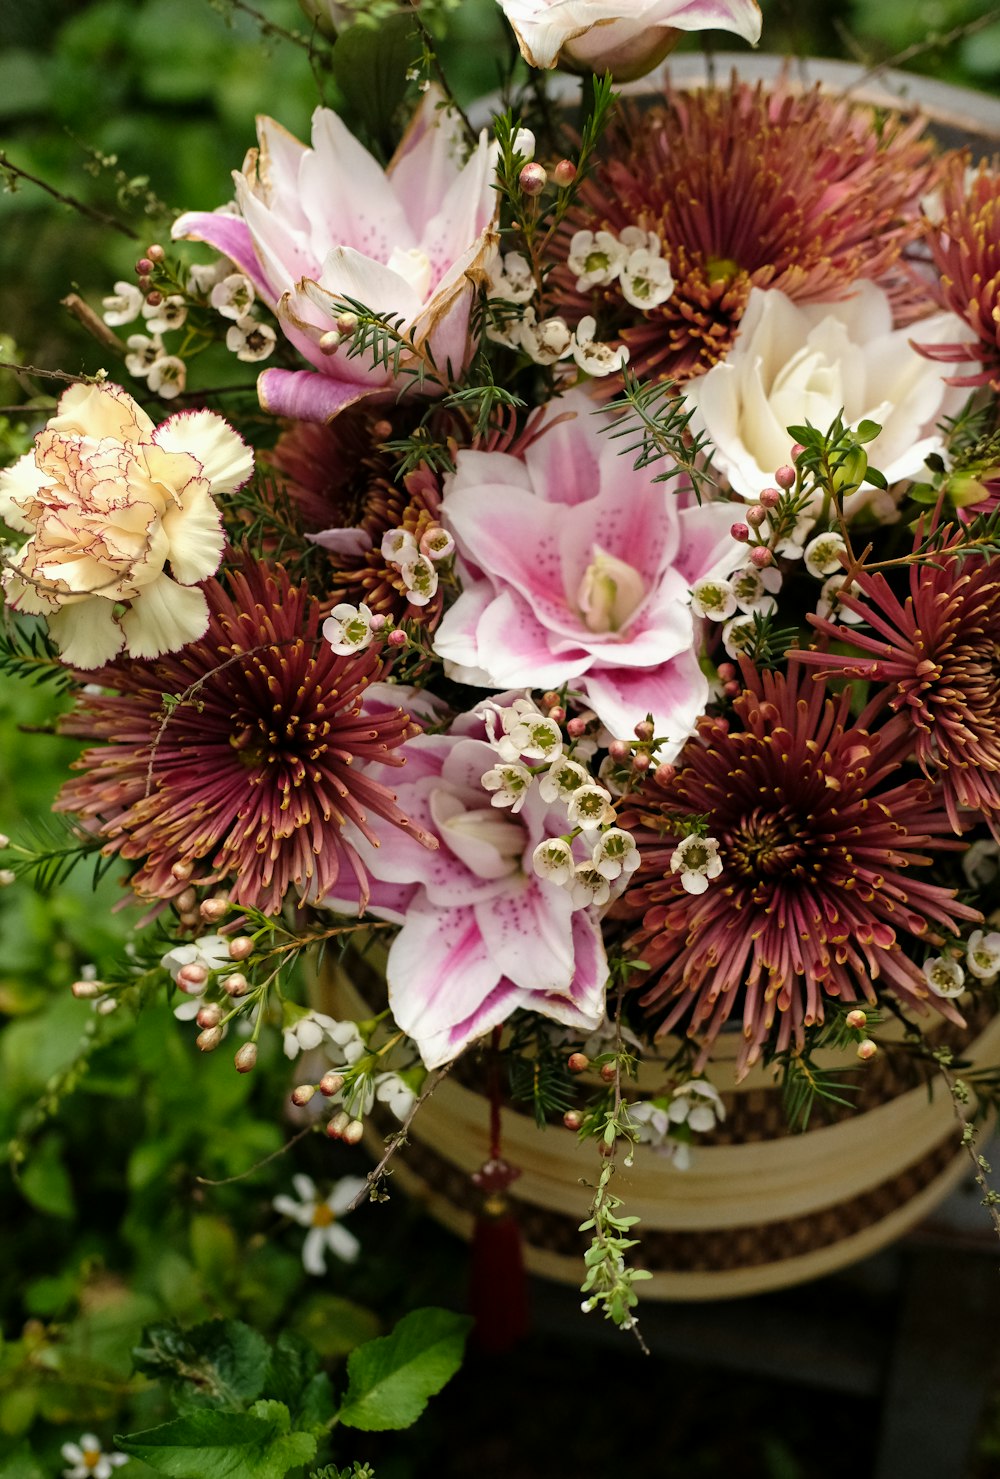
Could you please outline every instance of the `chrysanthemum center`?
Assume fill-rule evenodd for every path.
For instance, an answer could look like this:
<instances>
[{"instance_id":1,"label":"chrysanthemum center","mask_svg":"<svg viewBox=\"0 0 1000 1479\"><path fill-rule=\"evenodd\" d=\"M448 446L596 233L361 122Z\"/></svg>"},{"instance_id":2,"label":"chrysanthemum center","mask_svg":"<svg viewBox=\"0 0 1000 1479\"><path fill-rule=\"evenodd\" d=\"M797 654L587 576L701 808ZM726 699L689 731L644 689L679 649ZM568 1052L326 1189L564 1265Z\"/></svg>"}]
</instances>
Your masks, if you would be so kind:
<instances>
[{"instance_id":1,"label":"chrysanthemum center","mask_svg":"<svg viewBox=\"0 0 1000 1479\"><path fill-rule=\"evenodd\" d=\"M750 879L770 878L795 868L805 857L804 845L792 832L788 821L781 816L754 814L743 819L726 842L727 858L733 868Z\"/></svg>"}]
</instances>

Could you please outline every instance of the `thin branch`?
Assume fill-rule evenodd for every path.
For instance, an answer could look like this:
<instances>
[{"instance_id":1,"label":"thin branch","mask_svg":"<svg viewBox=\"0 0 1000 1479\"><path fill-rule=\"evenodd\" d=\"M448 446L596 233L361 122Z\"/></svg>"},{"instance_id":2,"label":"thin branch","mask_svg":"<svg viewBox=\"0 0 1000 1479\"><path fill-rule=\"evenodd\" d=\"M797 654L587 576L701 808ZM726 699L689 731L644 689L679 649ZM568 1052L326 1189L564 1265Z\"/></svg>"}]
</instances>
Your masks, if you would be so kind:
<instances>
[{"instance_id":1,"label":"thin branch","mask_svg":"<svg viewBox=\"0 0 1000 1479\"><path fill-rule=\"evenodd\" d=\"M292 1137L277 1150L264 1157L245 1171L223 1179L213 1179L197 1176L195 1179L198 1184L215 1187L228 1185L242 1180L253 1175L262 1168L285 1154L308 1134L317 1129L317 1124L310 1123Z\"/></svg>"},{"instance_id":2,"label":"thin branch","mask_svg":"<svg viewBox=\"0 0 1000 1479\"><path fill-rule=\"evenodd\" d=\"M257 22L265 36L274 35L290 42L306 50L312 58L314 54L312 42L301 33L291 31L273 21L245 0L226 0L226 3L250 16Z\"/></svg>"},{"instance_id":3,"label":"thin branch","mask_svg":"<svg viewBox=\"0 0 1000 1479\"><path fill-rule=\"evenodd\" d=\"M960 25L945 33L932 33L924 40L913 43L893 56L867 69L846 91L850 92L890 70L898 68L927 53L947 47L1000 21L1000 6L995 6L992 10L973 20Z\"/></svg>"},{"instance_id":4,"label":"thin branch","mask_svg":"<svg viewBox=\"0 0 1000 1479\"><path fill-rule=\"evenodd\" d=\"M124 357L125 347L119 338L87 303L77 293L71 293L60 301L67 310L101 346L120 357Z\"/></svg>"},{"instance_id":5,"label":"thin branch","mask_svg":"<svg viewBox=\"0 0 1000 1479\"><path fill-rule=\"evenodd\" d=\"M387 1165L398 1149L406 1143L407 1133L419 1109L427 1100L450 1070L451 1064L449 1063L429 1073L419 1096L411 1106L398 1131L392 1133L386 1140L386 1149L378 1164L367 1175L365 1187L355 1197L347 1209L348 1212L356 1210L365 1200L371 1198L384 1174Z\"/></svg>"},{"instance_id":6,"label":"thin branch","mask_svg":"<svg viewBox=\"0 0 1000 1479\"><path fill-rule=\"evenodd\" d=\"M0 360L0 370L6 370L35 377L52 379L71 384L82 383L94 383L99 377L87 375L74 375L59 371L42 369L37 367Z\"/></svg>"},{"instance_id":7,"label":"thin branch","mask_svg":"<svg viewBox=\"0 0 1000 1479\"><path fill-rule=\"evenodd\" d=\"M80 214L98 223L111 228L134 240L140 240L139 233L113 216L74 197L59 191L43 180L11 162L8 155L0 149L0 172L29 182L37 186L61 203L66 205Z\"/></svg>"},{"instance_id":8,"label":"thin branch","mask_svg":"<svg viewBox=\"0 0 1000 1479\"><path fill-rule=\"evenodd\" d=\"M441 65L434 40L419 13L418 6L421 0L410 0L411 14L424 48L425 54L431 61L441 86L451 107L459 116L470 140L475 144L478 135L466 113L458 101L449 83Z\"/></svg>"}]
</instances>

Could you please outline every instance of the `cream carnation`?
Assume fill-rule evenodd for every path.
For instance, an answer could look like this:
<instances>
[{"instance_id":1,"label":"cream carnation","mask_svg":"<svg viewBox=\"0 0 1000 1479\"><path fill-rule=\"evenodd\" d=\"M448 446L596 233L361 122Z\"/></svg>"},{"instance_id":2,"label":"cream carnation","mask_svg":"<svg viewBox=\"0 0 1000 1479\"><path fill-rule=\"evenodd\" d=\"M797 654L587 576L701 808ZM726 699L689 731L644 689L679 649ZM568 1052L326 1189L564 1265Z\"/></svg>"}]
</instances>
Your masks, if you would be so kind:
<instances>
[{"instance_id":1,"label":"cream carnation","mask_svg":"<svg viewBox=\"0 0 1000 1479\"><path fill-rule=\"evenodd\" d=\"M81 669L99 668L124 649L134 658L149 658L178 649L202 635L208 624L207 600L197 585L218 569L224 546L221 516L213 499L239 488L253 472L253 454L224 419L210 411L181 412L157 426L124 390L115 385L73 386L62 396L57 413L35 439L35 448L0 475L0 516L11 529L30 536L9 561L2 578L8 604L21 612L44 615L66 662Z\"/></svg>"}]
</instances>

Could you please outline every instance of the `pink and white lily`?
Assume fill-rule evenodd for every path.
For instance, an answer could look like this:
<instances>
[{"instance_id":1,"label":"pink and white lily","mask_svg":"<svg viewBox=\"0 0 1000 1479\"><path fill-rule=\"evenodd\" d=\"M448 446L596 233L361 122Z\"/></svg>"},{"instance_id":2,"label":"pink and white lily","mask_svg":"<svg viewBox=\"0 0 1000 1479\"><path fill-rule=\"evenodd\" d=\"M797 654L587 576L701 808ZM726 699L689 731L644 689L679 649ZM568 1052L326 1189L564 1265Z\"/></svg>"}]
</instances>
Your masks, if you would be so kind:
<instances>
[{"instance_id":1,"label":"pink and white lily","mask_svg":"<svg viewBox=\"0 0 1000 1479\"><path fill-rule=\"evenodd\" d=\"M179 217L173 235L204 241L231 259L277 316L286 337L315 368L311 371L264 370L257 382L261 405L273 414L325 422L362 397L415 385L414 376L405 372L429 353L438 367L460 370L469 354L469 314L476 286L486 280L497 246L494 181L495 153L484 130L472 155L462 163L460 123L429 90L389 166L385 171L331 110L318 107L313 117L311 149L266 117L258 118L259 148L249 152L242 172L234 172L238 211L192 212ZM348 298L382 315L400 319L418 352L402 356L398 375L367 353L348 358L352 330ZM428 381L421 390L433 394L436 386Z\"/></svg>"},{"instance_id":2,"label":"pink and white lily","mask_svg":"<svg viewBox=\"0 0 1000 1479\"><path fill-rule=\"evenodd\" d=\"M558 688L567 681L580 691L613 737L631 736L635 723L651 713L665 759L678 752L708 700L708 683L698 664L697 628L690 606L690 587L700 580L725 575L739 562L740 549L731 538L732 507L720 503L697 506L675 484L653 483L649 471L635 471L600 427L602 416L585 396L575 391L554 404L561 416L529 444L522 459L505 453L462 451L445 486L442 517L468 567L462 592L435 633L434 648L456 680L492 688Z\"/></svg>"},{"instance_id":3,"label":"pink and white lily","mask_svg":"<svg viewBox=\"0 0 1000 1479\"><path fill-rule=\"evenodd\" d=\"M755 0L498 0L515 33L523 56L530 66L547 69L559 64L570 68L610 72L620 82L644 75L670 51L682 32L714 29L734 32L755 45L760 36L762 17Z\"/></svg>"},{"instance_id":4,"label":"pink and white lily","mask_svg":"<svg viewBox=\"0 0 1000 1479\"><path fill-rule=\"evenodd\" d=\"M567 890L537 876L531 857L541 840L568 830L564 806L546 802L534 786L516 815L493 806L481 778L496 764L497 752L485 739L483 722L469 715L449 734L421 735L407 743L405 781L392 777L399 805L440 841L434 854L413 846L406 835L379 851L356 839L372 878L368 913L403 925L389 951L387 967L390 1006L397 1024L415 1041L427 1068L451 1061L468 1044L507 1019L518 1008L529 1009L582 1032L592 1031L603 1018L607 968L597 909L577 906ZM358 895L340 891L324 902L347 913L358 909ZM378 702L377 685L368 700ZM397 688L387 694L398 703Z\"/></svg>"}]
</instances>

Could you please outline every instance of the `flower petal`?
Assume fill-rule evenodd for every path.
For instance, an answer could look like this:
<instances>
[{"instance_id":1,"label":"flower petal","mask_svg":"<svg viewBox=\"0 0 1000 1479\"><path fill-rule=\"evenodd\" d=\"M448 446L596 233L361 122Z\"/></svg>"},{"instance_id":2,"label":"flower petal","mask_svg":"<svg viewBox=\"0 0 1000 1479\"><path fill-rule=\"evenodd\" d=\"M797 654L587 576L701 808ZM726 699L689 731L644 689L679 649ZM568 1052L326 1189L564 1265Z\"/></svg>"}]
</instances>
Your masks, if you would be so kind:
<instances>
[{"instance_id":1,"label":"flower petal","mask_svg":"<svg viewBox=\"0 0 1000 1479\"><path fill-rule=\"evenodd\" d=\"M154 439L160 447L172 452L187 452L201 464L204 477L208 480L212 497L229 494L241 488L251 477L254 465L253 451L223 417L209 410L183 411L171 416L155 430Z\"/></svg>"}]
</instances>

